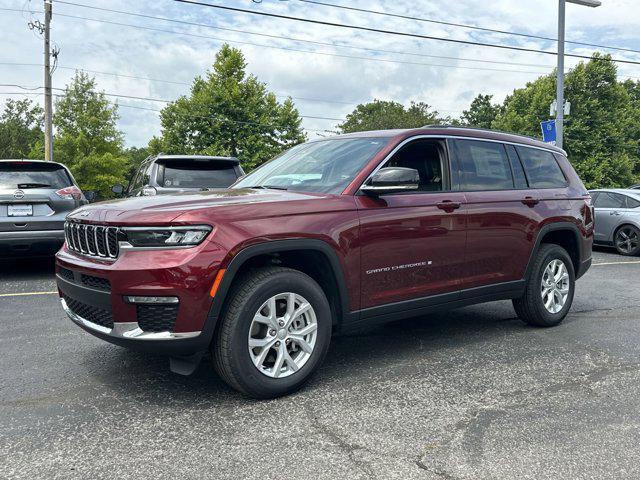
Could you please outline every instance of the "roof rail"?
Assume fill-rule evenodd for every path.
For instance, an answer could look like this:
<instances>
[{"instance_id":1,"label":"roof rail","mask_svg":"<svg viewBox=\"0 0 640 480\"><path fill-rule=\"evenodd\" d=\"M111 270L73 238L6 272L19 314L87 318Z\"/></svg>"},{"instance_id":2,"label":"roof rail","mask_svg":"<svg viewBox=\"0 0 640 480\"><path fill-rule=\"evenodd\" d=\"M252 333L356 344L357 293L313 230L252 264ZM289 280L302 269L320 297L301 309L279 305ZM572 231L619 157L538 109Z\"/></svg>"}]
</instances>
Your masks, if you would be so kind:
<instances>
[{"instance_id":1,"label":"roof rail","mask_svg":"<svg viewBox=\"0 0 640 480\"><path fill-rule=\"evenodd\" d=\"M461 126L449 124L432 124L430 125L426 125L420 128L454 128L458 129L478 131L491 132L509 135L535 140L541 142L539 138L529 136L516 133L499 130L495 129L491 129L469 126Z\"/></svg>"}]
</instances>

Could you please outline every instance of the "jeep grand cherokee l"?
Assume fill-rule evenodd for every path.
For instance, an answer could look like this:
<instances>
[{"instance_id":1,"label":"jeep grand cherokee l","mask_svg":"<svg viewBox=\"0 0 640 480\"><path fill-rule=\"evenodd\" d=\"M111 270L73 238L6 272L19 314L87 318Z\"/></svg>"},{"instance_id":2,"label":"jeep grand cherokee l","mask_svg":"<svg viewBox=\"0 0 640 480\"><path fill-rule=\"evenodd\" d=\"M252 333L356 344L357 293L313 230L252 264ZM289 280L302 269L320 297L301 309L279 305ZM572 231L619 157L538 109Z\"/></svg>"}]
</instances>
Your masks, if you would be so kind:
<instances>
[{"instance_id":1,"label":"jeep grand cherokee l","mask_svg":"<svg viewBox=\"0 0 640 480\"><path fill-rule=\"evenodd\" d=\"M82 192L78 187L68 169L63 164L34 160L0 160L0 257L52 255L60 248L64 241L64 221L68 213L87 202Z\"/></svg>"},{"instance_id":2,"label":"jeep grand cherokee l","mask_svg":"<svg viewBox=\"0 0 640 480\"><path fill-rule=\"evenodd\" d=\"M564 151L529 138L488 131L443 127L369 132L320 139L299 145L249 174L229 189L161 197L140 197L87 206L71 214L66 225L67 241L57 256L57 281L63 309L81 328L111 343L168 354L173 372L192 373L204 353L211 352L215 369L229 385L248 395L265 399L295 391L317 369L326 353L333 332L494 300L511 299L519 317L530 325L549 327L561 322L571 307L576 281L590 267L594 217L588 193L568 161Z\"/></svg>"}]
</instances>

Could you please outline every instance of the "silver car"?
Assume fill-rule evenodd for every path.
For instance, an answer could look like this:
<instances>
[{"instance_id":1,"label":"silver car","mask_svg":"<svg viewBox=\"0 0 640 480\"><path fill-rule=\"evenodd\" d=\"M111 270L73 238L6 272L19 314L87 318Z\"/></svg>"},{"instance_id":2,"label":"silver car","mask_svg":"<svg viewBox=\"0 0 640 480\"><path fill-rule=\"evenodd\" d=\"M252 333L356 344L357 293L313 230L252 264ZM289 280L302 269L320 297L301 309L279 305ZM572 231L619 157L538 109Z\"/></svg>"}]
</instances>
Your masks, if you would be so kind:
<instances>
[{"instance_id":1,"label":"silver car","mask_svg":"<svg viewBox=\"0 0 640 480\"><path fill-rule=\"evenodd\" d=\"M598 189L590 192L595 210L595 226L594 243L601 245L614 246L621 255L637 255L640 251L640 190L628 189Z\"/></svg>"},{"instance_id":2,"label":"silver car","mask_svg":"<svg viewBox=\"0 0 640 480\"><path fill-rule=\"evenodd\" d=\"M64 220L69 212L88 202L75 182L69 170L63 164L34 160L0 160L0 257L26 257L52 254L60 248L64 240Z\"/></svg>"}]
</instances>

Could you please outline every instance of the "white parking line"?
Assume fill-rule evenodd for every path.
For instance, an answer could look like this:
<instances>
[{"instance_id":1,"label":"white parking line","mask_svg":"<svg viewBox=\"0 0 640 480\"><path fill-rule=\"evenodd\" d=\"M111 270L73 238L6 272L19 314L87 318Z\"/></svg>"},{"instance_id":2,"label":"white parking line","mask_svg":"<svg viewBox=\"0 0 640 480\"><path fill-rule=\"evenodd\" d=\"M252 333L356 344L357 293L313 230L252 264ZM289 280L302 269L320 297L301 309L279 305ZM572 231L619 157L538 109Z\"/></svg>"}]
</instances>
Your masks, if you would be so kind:
<instances>
[{"instance_id":1,"label":"white parking line","mask_svg":"<svg viewBox=\"0 0 640 480\"><path fill-rule=\"evenodd\" d=\"M12 297L23 296L44 295L56 294L59 292L55 291L48 291L46 292L24 292L12 293L0 294L0 297Z\"/></svg>"},{"instance_id":2,"label":"white parking line","mask_svg":"<svg viewBox=\"0 0 640 480\"><path fill-rule=\"evenodd\" d=\"M593 263L592 266L601 266L614 265L633 264L640 264L640 261L622 261L618 262L609 262L597 263Z\"/></svg>"}]
</instances>

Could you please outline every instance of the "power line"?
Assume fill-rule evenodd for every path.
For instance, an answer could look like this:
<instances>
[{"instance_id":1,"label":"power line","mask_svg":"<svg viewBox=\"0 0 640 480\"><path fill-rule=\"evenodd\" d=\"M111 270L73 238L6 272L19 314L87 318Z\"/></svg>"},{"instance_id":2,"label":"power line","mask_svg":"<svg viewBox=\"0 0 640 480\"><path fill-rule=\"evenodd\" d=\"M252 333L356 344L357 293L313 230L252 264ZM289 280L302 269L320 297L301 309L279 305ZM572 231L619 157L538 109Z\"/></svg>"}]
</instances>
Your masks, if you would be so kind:
<instances>
[{"instance_id":1,"label":"power line","mask_svg":"<svg viewBox=\"0 0 640 480\"><path fill-rule=\"evenodd\" d=\"M214 40L234 44L246 45L325 56L397 64L404 64L420 66L450 68L482 71L503 72L527 74L545 75L550 72L523 70L483 68L459 65L449 65L386 59L385 58L367 57L315 51L235 40L230 39L157 28L73 15L57 13L57 16L103 23L165 33L181 35ZM74 3L60 0L56 2L98 10L141 17L215 29L219 29L292 41L304 42L335 47L357 49L375 52L438 58L460 61L527 66L536 66L552 68L552 65L545 65L461 58L457 57L420 54L413 52L405 52L375 49L344 44L335 44L259 33L213 26L205 24L190 22L159 17ZM592 57L584 56L580 58L590 59ZM0 10L16 10L14 9L1 9Z\"/></svg>"},{"instance_id":2,"label":"power line","mask_svg":"<svg viewBox=\"0 0 640 480\"><path fill-rule=\"evenodd\" d=\"M220 5L215 5L193 0L172 0L176 2L218 9L267 17L342 28L407 37L469 45L495 48L556 56L557 52L498 44L489 43L425 35L399 31L382 29L351 24L346 24L321 20L297 17L286 15L252 10ZM611 59L612 62L640 65L640 61L636 61L619 59ZM565 54L565 56L592 60L591 56L575 54ZM72 3L59 0L60 3Z\"/></svg>"},{"instance_id":3,"label":"power line","mask_svg":"<svg viewBox=\"0 0 640 480\"><path fill-rule=\"evenodd\" d=\"M199 115L178 113L174 115L186 118L204 118L212 120L215 119L223 122L247 125L254 125L266 127L278 127L277 125L246 121L235 120L212 115ZM114 106L148 111L160 113L163 111L146 107L137 106L108 101L108 103ZM38 95L42 96L44 92L35 92L31 93L21 92L0 92L0 96L5 95L16 95L27 96ZM300 127L304 130L307 131L322 133L337 133L327 129L312 129L304 127ZM59 97L63 94L53 94L53 96Z\"/></svg>"},{"instance_id":4,"label":"power line","mask_svg":"<svg viewBox=\"0 0 640 480\"><path fill-rule=\"evenodd\" d=\"M297 0L304 3L313 4L347 10L385 16L412 20L462 28L514 36L557 42L557 38L541 36L537 35L489 28L466 24L457 23L414 16L380 11L335 4L314 0ZM629 52L636 53L640 53L640 50L636 50L628 48L566 40L565 43L569 44Z\"/></svg>"},{"instance_id":5,"label":"power line","mask_svg":"<svg viewBox=\"0 0 640 480\"><path fill-rule=\"evenodd\" d=\"M120 73L92 70L81 67L62 66L58 66L58 68L63 70L82 71L88 73L133 79L186 86L191 86L192 83L156 78L132 75ZM300 97L276 93L275 96L279 98L290 98L296 100L325 103L331 103L347 105L355 105L362 102L360 101L344 101L304 97ZM0 65L28 66L39 67L43 65L34 63L0 62Z\"/></svg>"},{"instance_id":6,"label":"power line","mask_svg":"<svg viewBox=\"0 0 640 480\"><path fill-rule=\"evenodd\" d=\"M266 124L254 122L241 121L206 115L182 114L175 114L185 118L202 118L215 119L224 122L274 127L276 125L270 124ZM640 150L640 146L632 143L617 143L608 141L611 137L605 137L602 142L608 145ZM120 107L156 112L160 113L161 110L138 106L130 105L114 102L108 102L112 105ZM43 95L42 92L27 93L25 92L0 92L0 96L5 95L17 95L24 96ZM312 132L337 134L339 132L326 129L313 129L302 127L303 130ZM62 94L53 94L54 96L58 97Z\"/></svg>"},{"instance_id":7,"label":"power line","mask_svg":"<svg viewBox=\"0 0 640 480\"><path fill-rule=\"evenodd\" d=\"M165 33L174 34L207 39L233 44L247 45L302 53L333 57L353 59L395 64L403 64L420 66L450 68L480 71L502 72L526 74L545 75L549 72L516 70L510 69L500 69L455 65L437 64L396 60L381 58L340 54L336 53L323 52L271 45L217 37L157 28L93 18L60 13L56 13L57 17L64 17L92 21L119 26L122 26ZM455 56L450 59L458 60ZM70 3L68 2L61 2L58 0L59 3Z\"/></svg>"},{"instance_id":8,"label":"power line","mask_svg":"<svg viewBox=\"0 0 640 480\"><path fill-rule=\"evenodd\" d=\"M174 101L170 100L155 98L138 96L132 95L120 94L108 92L98 92L108 97L130 99L150 102L171 103ZM346 119L341 118L307 115L298 114L302 118L319 120L338 121L342 122ZM0 84L0 86L12 86L27 90L36 90L44 88L40 86L33 87L29 86L11 85L4 85ZM65 89L57 87L52 87L53 90L61 91L65 92Z\"/></svg>"},{"instance_id":9,"label":"power line","mask_svg":"<svg viewBox=\"0 0 640 480\"><path fill-rule=\"evenodd\" d=\"M212 29L252 35L295 42L307 43L316 45L354 49L379 53L387 53L399 55L404 55L428 58L446 59L460 61L465 61L479 63L498 64L522 66L532 67L553 68L553 65L546 65L527 63L477 59L450 56L426 54L423 53L381 49L372 48L340 43L323 42L314 40L270 34L239 29L217 26L201 23L156 16L134 12L98 7L59 0L56 2L95 10L132 16L175 23ZM99 19L89 19L95 21L102 21ZM85 18L83 17L71 17L74 18Z\"/></svg>"}]
</instances>

